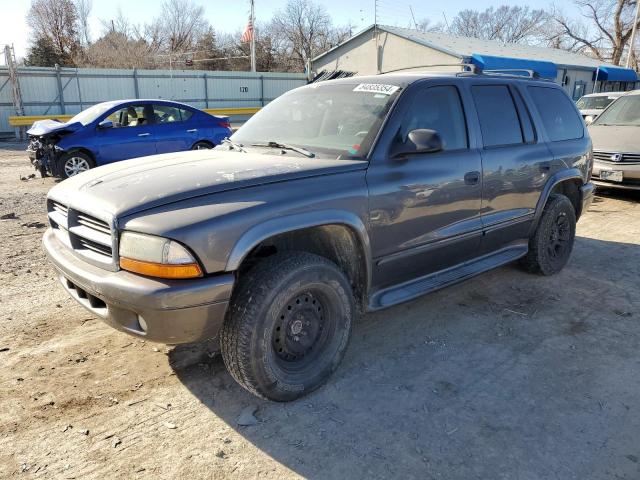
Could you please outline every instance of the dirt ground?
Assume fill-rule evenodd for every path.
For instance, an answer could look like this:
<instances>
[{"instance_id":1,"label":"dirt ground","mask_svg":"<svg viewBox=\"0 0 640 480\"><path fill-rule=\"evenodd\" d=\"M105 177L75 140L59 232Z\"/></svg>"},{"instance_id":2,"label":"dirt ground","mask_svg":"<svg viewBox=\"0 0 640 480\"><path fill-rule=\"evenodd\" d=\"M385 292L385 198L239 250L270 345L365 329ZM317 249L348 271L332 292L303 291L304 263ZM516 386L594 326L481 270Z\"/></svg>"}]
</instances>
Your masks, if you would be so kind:
<instances>
[{"instance_id":1,"label":"dirt ground","mask_svg":"<svg viewBox=\"0 0 640 480\"><path fill-rule=\"evenodd\" d=\"M302 400L285 405L259 401L234 383L211 343L170 348L144 342L108 328L65 295L45 260L39 243L46 224L44 201L53 179L19 179L32 173L20 144L0 146L0 216L15 214L16 218L0 220L0 478L238 478L396 478L411 479L640 479L640 203L640 195L614 193L599 197L578 225L578 236L571 262L561 274L550 278L531 276L510 265L415 301L358 319L345 361L326 386ZM256 408L257 425L238 427L237 418L246 407Z\"/></svg>"}]
</instances>

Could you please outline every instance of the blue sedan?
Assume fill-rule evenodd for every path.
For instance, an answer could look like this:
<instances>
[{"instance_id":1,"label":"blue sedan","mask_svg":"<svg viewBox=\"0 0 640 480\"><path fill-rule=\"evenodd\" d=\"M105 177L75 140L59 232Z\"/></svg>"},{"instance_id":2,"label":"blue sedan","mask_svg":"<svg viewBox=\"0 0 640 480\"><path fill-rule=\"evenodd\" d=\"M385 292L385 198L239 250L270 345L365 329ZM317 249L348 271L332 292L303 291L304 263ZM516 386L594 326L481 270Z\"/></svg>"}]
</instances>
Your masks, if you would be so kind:
<instances>
[{"instance_id":1,"label":"blue sedan","mask_svg":"<svg viewBox=\"0 0 640 480\"><path fill-rule=\"evenodd\" d=\"M182 103L160 100L123 100L97 104L79 113L65 123L52 120L37 121L28 132L30 142L27 151L32 164L44 176L51 175L64 178L72 176L94 167L126 159L193 149L213 148L232 134L228 117L214 116Z\"/></svg>"}]
</instances>

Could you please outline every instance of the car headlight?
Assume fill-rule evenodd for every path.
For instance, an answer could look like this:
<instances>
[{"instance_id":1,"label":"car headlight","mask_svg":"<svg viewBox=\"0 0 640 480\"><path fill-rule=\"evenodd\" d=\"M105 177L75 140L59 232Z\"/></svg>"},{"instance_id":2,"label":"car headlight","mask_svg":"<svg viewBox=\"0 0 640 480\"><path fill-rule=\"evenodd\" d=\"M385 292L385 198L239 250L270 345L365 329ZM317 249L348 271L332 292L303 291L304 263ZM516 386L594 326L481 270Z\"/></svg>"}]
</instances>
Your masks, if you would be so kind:
<instances>
[{"instance_id":1,"label":"car headlight","mask_svg":"<svg viewBox=\"0 0 640 480\"><path fill-rule=\"evenodd\" d=\"M154 277L178 279L202 277L203 273L198 263L190 252L178 242L161 237L133 232L122 232L119 245L120 267L128 271Z\"/></svg>"}]
</instances>

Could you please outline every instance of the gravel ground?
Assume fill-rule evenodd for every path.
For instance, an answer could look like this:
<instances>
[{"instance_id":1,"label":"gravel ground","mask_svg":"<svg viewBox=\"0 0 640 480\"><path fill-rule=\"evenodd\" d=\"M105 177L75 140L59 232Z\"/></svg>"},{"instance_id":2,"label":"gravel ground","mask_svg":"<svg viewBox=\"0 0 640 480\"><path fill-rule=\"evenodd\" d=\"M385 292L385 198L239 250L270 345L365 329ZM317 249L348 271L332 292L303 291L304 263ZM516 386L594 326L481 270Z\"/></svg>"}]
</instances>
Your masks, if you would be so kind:
<instances>
[{"instance_id":1,"label":"gravel ground","mask_svg":"<svg viewBox=\"0 0 640 480\"><path fill-rule=\"evenodd\" d=\"M40 241L46 222L44 198L54 179L20 179L32 174L21 145L1 144L0 149L0 216L16 216L0 221L0 284L0 478L261 478L578 479L640 479L640 284L640 195L617 193L599 197L579 224L575 250L566 270L552 278L527 275L512 265L428 296L357 320L345 362L325 387L296 403L276 404L258 400L233 383L212 343L174 347L146 343L106 327L65 295L41 252ZM252 426L238 426L238 416L254 418L258 421Z\"/></svg>"}]
</instances>

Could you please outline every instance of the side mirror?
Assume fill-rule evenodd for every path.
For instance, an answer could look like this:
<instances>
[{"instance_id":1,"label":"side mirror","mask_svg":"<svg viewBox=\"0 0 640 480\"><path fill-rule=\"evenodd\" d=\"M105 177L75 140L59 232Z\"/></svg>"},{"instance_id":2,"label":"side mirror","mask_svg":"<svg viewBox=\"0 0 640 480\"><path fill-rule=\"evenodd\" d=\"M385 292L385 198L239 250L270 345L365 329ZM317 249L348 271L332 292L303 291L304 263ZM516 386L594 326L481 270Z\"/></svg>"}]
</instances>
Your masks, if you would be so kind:
<instances>
[{"instance_id":1,"label":"side mirror","mask_svg":"<svg viewBox=\"0 0 640 480\"><path fill-rule=\"evenodd\" d=\"M113 123L111 120L105 119L98 124L98 128L102 129L106 129L113 128Z\"/></svg>"},{"instance_id":2,"label":"side mirror","mask_svg":"<svg viewBox=\"0 0 640 480\"><path fill-rule=\"evenodd\" d=\"M391 150L391 157L394 158L402 157L414 154L431 153L442 151L444 148L444 144L441 137L435 130L427 129L416 129L409 132L406 141L394 145Z\"/></svg>"}]
</instances>

